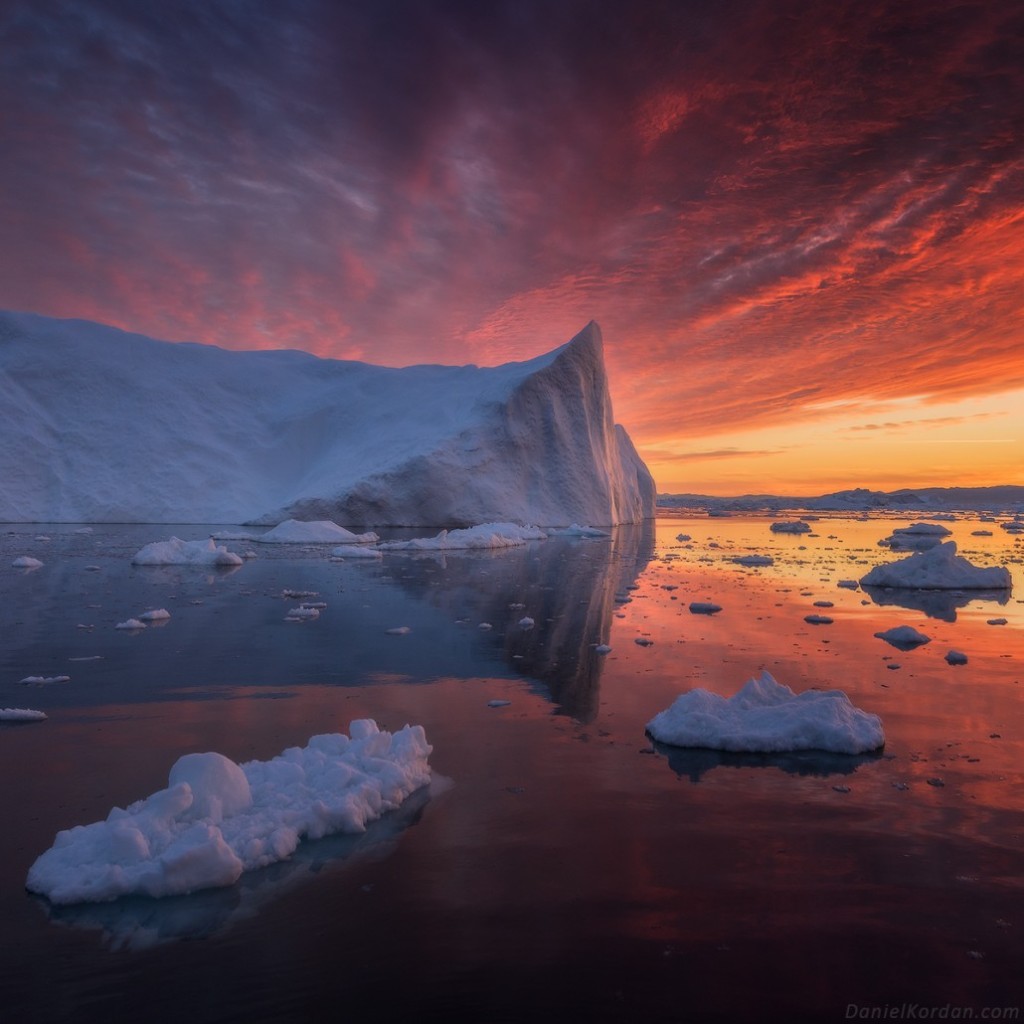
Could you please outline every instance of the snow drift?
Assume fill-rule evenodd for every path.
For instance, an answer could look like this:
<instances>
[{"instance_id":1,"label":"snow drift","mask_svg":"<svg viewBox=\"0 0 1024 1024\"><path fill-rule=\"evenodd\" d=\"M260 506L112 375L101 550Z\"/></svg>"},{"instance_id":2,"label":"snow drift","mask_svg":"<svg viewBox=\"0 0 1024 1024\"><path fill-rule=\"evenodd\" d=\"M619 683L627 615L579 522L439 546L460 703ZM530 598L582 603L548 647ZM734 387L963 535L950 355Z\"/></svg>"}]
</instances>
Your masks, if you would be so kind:
<instances>
[{"instance_id":1,"label":"snow drift","mask_svg":"<svg viewBox=\"0 0 1024 1024\"><path fill-rule=\"evenodd\" d=\"M490 368L421 366L398 369L325 359L294 351L235 352L198 344L162 342L86 321L61 321L28 314L0 313L0 480L0 521L206 523L275 524L289 518L387 526L461 527L499 520L546 526L634 522L654 516L655 484L622 428L613 423L599 328L593 321L567 344L533 360Z\"/></svg>"}]
</instances>

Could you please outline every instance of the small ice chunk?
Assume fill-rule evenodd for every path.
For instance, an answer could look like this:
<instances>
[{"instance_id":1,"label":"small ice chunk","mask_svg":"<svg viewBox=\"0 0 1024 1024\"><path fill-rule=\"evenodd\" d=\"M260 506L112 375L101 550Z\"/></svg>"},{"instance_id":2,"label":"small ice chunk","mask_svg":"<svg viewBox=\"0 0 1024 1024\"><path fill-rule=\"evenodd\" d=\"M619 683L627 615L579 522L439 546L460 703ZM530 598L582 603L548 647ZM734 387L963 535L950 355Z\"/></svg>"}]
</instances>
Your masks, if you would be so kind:
<instances>
[{"instance_id":1,"label":"small ice chunk","mask_svg":"<svg viewBox=\"0 0 1024 1024\"><path fill-rule=\"evenodd\" d=\"M945 656L947 663L951 665L962 665L967 664L968 660L967 656L965 653L955 650L949 650Z\"/></svg>"},{"instance_id":2,"label":"small ice chunk","mask_svg":"<svg viewBox=\"0 0 1024 1024\"><path fill-rule=\"evenodd\" d=\"M286 616L286 620L299 621L313 620L318 618L320 614L319 609L302 605L289 611Z\"/></svg>"},{"instance_id":3,"label":"small ice chunk","mask_svg":"<svg viewBox=\"0 0 1024 1024\"><path fill-rule=\"evenodd\" d=\"M884 631L874 633L874 637L882 639L893 646L905 651L930 642L930 638L909 625L903 625Z\"/></svg>"},{"instance_id":4,"label":"small ice chunk","mask_svg":"<svg viewBox=\"0 0 1024 1024\"><path fill-rule=\"evenodd\" d=\"M813 625L822 625L833 624L834 620L830 616L815 613L804 616L804 621Z\"/></svg>"},{"instance_id":5,"label":"small ice chunk","mask_svg":"<svg viewBox=\"0 0 1024 1024\"><path fill-rule=\"evenodd\" d=\"M689 611L694 614L701 614L712 615L722 610L722 606L712 602L700 601L696 601L689 604Z\"/></svg>"},{"instance_id":6,"label":"small ice chunk","mask_svg":"<svg viewBox=\"0 0 1024 1024\"><path fill-rule=\"evenodd\" d=\"M884 745L884 732L879 717L854 707L845 693L839 690L821 691L809 690L798 695L763 671L760 677L751 679L739 692L727 698L703 689L695 689L679 696L671 706L654 717L647 725L647 732L657 741L677 746L752 752L783 752L803 750L822 750L837 753L858 754L876 750Z\"/></svg>"},{"instance_id":7,"label":"small ice chunk","mask_svg":"<svg viewBox=\"0 0 1024 1024\"><path fill-rule=\"evenodd\" d=\"M637 637L634 642L638 645L643 646L650 646L654 644L654 641L646 637Z\"/></svg>"},{"instance_id":8,"label":"small ice chunk","mask_svg":"<svg viewBox=\"0 0 1024 1024\"><path fill-rule=\"evenodd\" d=\"M259 543L333 544L340 545L375 544L380 539L376 533L369 532L357 535L329 520L309 521L289 519L279 524L264 534L252 538Z\"/></svg>"},{"instance_id":9,"label":"small ice chunk","mask_svg":"<svg viewBox=\"0 0 1024 1024\"><path fill-rule=\"evenodd\" d=\"M382 552L375 547L362 544L346 544L335 547L331 552L331 557L338 559L356 559L373 560L382 559Z\"/></svg>"},{"instance_id":10,"label":"small ice chunk","mask_svg":"<svg viewBox=\"0 0 1024 1024\"><path fill-rule=\"evenodd\" d=\"M11 564L12 568L37 569L43 566L43 562L31 556L21 556L14 559Z\"/></svg>"},{"instance_id":11,"label":"small ice chunk","mask_svg":"<svg viewBox=\"0 0 1024 1024\"><path fill-rule=\"evenodd\" d=\"M29 685L38 686L64 683L70 681L71 676L65 675L58 675L49 677L39 676L29 676L25 677L19 681L21 685Z\"/></svg>"},{"instance_id":12,"label":"small ice chunk","mask_svg":"<svg viewBox=\"0 0 1024 1024\"><path fill-rule=\"evenodd\" d=\"M138 619L144 622L159 621L169 620L171 616L169 612L164 607L147 611L139 615Z\"/></svg>"},{"instance_id":13,"label":"small ice chunk","mask_svg":"<svg viewBox=\"0 0 1024 1024\"><path fill-rule=\"evenodd\" d=\"M508 706L511 704L511 700L502 699L493 699L489 701L487 707L495 708Z\"/></svg>"},{"instance_id":14,"label":"small ice chunk","mask_svg":"<svg viewBox=\"0 0 1024 1024\"><path fill-rule=\"evenodd\" d=\"M750 567L769 566L774 564L774 559L769 555L749 554L748 555L734 556L729 560L737 564Z\"/></svg>"},{"instance_id":15,"label":"small ice chunk","mask_svg":"<svg viewBox=\"0 0 1024 1024\"><path fill-rule=\"evenodd\" d=\"M524 630L528 630L533 628L535 624L534 619L528 616L525 616L518 621L517 625Z\"/></svg>"},{"instance_id":16,"label":"small ice chunk","mask_svg":"<svg viewBox=\"0 0 1024 1024\"><path fill-rule=\"evenodd\" d=\"M511 523L488 523L464 529L443 530L434 537L416 538L404 541L392 541L381 544L380 549L390 551L437 551L483 549L497 549L524 545L529 541L546 539L548 535L545 531L532 527L524 527Z\"/></svg>"},{"instance_id":17,"label":"small ice chunk","mask_svg":"<svg viewBox=\"0 0 1024 1024\"><path fill-rule=\"evenodd\" d=\"M771 532L775 533L802 534L811 532L812 527L806 522L802 520L790 521L773 522L770 527Z\"/></svg>"},{"instance_id":18,"label":"small ice chunk","mask_svg":"<svg viewBox=\"0 0 1024 1024\"><path fill-rule=\"evenodd\" d=\"M385 634L397 636L406 635L411 632L411 627L403 625L404 626L395 627L385 630Z\"/></svg>"},{"instance_id":19,"label":"small ice chunk","mask_svg":"<svg viewBox=\"0 0 1024 1024\"><path fill-rule=\"evenodd\" d=\"M13 722L25 722L46 720L47 716L43 711L33 709L21 708L0 708L0 721Z\"/></svg>"},{"instance_id":20,"label":"small ice chunk","mask_svg":"<svg viewBox=\"0 0 1024 1024\"><path fill-rule=\"evenodd\" d=\"M115 628L119 630L136 631L146 629L147 627L146 623L141 621L137 618L130 618L122 622L116 624Z\"/></svg>"},{"instance_id":21,"label":"small ice chunk","mask_svg":"<svg viewBox=\"0 0 1024 1024\"><path fill-rule=\"evenodd\" d=\"M595 653L602 655L608 654L612 651L612 647L606 644L601 643L595 646Z\"/></svg>"},{"instance_id":22,"label":"small ice chunk","mask_svg":"<svg viewBox=\"0 0 1024 1024\"><path fill-rule=\"evenodd\" d=\"M210 566L235 566L243 564L243 560L237 555L228 551L225 547L216 544L212 538L206 540L184 541L172 536L169 540L150 543L138 551L132 559L132 564L142 566L183 565Z\"/></svg>"}]
</instances>

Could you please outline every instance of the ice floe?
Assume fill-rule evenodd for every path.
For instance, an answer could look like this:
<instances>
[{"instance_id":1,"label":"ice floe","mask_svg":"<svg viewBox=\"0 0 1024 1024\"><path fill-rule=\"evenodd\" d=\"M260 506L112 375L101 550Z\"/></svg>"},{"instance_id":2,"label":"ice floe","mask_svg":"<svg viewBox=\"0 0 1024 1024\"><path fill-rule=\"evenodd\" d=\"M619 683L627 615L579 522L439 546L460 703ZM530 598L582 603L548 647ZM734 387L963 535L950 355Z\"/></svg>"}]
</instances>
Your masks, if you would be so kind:
<instances>
[{"instance_id":1,"label":"ice floe","mask_svg":"<svg viewBox=\"0 0 1024 1024\"><path fill-rule=\"evenodd\" d=\"M957 554L957 547L955 541L948 541L926 551L917 552L899 561L875 567L860 580L861 586L868 587L965 590L965 589L988 590L1011 589L1011 577L1009 571L1001 566L979 567L972 564L964 557Z\"/></svg>"},{"instance_id":2,"label":"ice floe","mask_svg":"<svg viewBox=\"0 0 1024 1024\"><path fill-rule=\"evenodd\" d=\"M359 833L380 816L399 807L408 796L430 781L429 746L421 726L407 726L393 734L380 730L372 719L352 721L349 735L338 733L313 736L304 748L292 747L270 760L238 764L218 753L185 754L171 769L168 787L123 809L115 807L103 821L62 831L29 870L26 887L58 904L109 901L127 894L161 897L234 884L243 872L288 859L303 838L314 839L338 832Z\"/></svg>"},{"instance_id":3,"label":"ice floe","mask_svg":"<svg viewBox=\"0 0 1024 1024\"><path fill-rule=\"evenodd\" d=\"M14 559L11 564L12 568L35 569L41 568L44 564L42 561L30 556L21 556Z\"/></svg>"},{"instance_id":4,"label":"ice floe","mask_svg":"<svg viewBox=\"0 0 1024 1024\"><path fill-rule=\"evenodd\" d=\"M382 559L382 552L376 547L364 544L342 544L331 550L331 558L345 560L351 559L374 560Z\"/></svg>"},{"instance_id":5,"label":"ice floe","mask_svg":"<svg viewBox=\"0 0 1024 1024\"><path fill-rule=\"evenodd\" d=\"M770 527L771 532L775 533L802 534L811 532L812 528L809 523L801 520L795 521L783 521L773 522Z\"/></svg>"},{"instance_id":6,"label":"ice floe","mask_svg":"<svg viewBox=\"0 0 1024 1024\"><path fill-rule=\"evenodd\" d=\"M708 601L694 601L689 604L688 608L691 613L696 614L712 615L722 610L722 606Z\"/></svg>"},{"instance_id":7,"label":"ice floe","mask_svg":"<svg viewBox=\"0 0 1024 1024\"><path fill-rule=\"evenodd\" d=\"M523 545L530 541L547 539L547 531L505 522L494 522L463 529L443 530L434 537L414 538L409 540L384 542L379 549L386 551L438 551L484 549L497 549Z\"/></svg>"},{"instance_id":8,"label":"ice floe","mask_svg":"<svg viewBox=\"0 0 1024 1024\"><path fill-rule=\"evenodd\" d=\"M252 539L260 543L301 544L330 544L343 545L376 544L379 539L377 533L369 532L357 535L329 520L304 521L289 519L279 524L267 532Z\"/></svg>"},{"instance_id":9,"label":"ice floe","mask_svg":"<svg viewBox=\"0 0 1024 1024\"><path fill-rule=\"evenodd\" d=\"M0 708L0 721L9 722L28 722L45 720L47 716L43 711L39 710L23 708Z\"/></svg>"},{"instance_id":10,"label":"ice floe","mask_svg":"<svg viewBox=\"0 0 1024 1024\"><path fill-rule=\"evenodd\" d=\"M679 696L669 708L656 715L647 725L647 732L657 741L676 746L750 752L773 752L815 750L858 755L884 746L884 732L880 718L855 707L844 692L809 690L797 695L788 687L777 682L769 672L763 671L760 677L752 679L729 699L703 689L695 689Z\"/></svg>"},{"instance_id":11,"label":"ice floe","mask_svg":"<svg viewBox=\"0 0 1024 1024\"><path fill-rule=\"evenodd\" d=\"M146 545L133 556L131 564L143 566L180 565L211 566L237 566L243 564L243 558L216 544L212 538L205 540L185 541L173 536L169 540L154 542Z\"/></svg>"}]
</instances>

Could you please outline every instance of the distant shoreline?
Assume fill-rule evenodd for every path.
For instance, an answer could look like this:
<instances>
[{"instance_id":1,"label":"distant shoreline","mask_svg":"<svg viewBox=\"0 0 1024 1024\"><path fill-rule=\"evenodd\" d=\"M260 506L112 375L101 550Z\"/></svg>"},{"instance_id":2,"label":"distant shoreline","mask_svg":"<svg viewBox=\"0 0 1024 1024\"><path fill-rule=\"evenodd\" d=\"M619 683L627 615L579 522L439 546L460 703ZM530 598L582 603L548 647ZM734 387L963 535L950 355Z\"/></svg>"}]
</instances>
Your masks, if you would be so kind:
<instances>
[{"instance_id":1,"label":"distant shoreline","mask_svg":"<svg viewBox=\"0 0 1024 1024\"><path fill-rule=\"evenodd\" d=\"M1024 486L1010 485L998 485L986 487L932 487L896 490L888 492L857 488L814 497L761 494L757 495L721 496L694 494L657 494L657 509L691 509L695 511L724 512L821 511L852 512L886 511L909 512L950 511L1008 513L1024 513Z\"/></svg>"}]
</instances>

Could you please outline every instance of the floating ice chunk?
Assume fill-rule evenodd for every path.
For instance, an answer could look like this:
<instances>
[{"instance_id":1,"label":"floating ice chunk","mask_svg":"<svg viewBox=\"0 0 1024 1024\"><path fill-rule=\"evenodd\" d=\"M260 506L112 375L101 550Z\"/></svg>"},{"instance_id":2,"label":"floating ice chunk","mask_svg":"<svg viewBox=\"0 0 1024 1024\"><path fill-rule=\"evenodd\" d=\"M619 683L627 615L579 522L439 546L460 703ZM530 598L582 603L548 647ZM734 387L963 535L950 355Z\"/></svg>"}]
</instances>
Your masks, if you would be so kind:
<instances>
[{"instance_id":1,"label":"floating ice chunk","mask_svg":"<svg viewBox=\"0 0 1024 1024\"><path fill-rule=\"evenodd\" d=\"M909 625L904 625L884 631L875 632L874 636L883 640L901 650L907 651L930 642L930 638Z\"/></svg>"},{"instance_id":2,"label":"floating ice chunk","mask_svg":"<svg viewBox=\"0 0 1024 1024\"><path fill-rule=\"evenodd\" d=\"M822 625L833 624L834 620L830 616L815 613L804 616L804 621L813 625Z\"/></svg>"},{"instance_id":3,"label":"floating ice chunk","mask_svg":"<svg viewBox=\"0 0 1024 1024\"><path fill-rule=\"evenodd\" d=\"M689 611L694 614L701 614L712 615L722 610L722 606L716 604L712 602L696 601L689 604Z\"/></svg>"},{"instance_id":4,"label":"floating ice chunk","mask_svg":"<svg viewBox=\"0 0 1024 1024\"><path fill-rule=\"evenodd\" d=\"M955 650L949 650L945 656L947 663L951 665L960 665L967 664L968 660L967 656L965 653Z\"/></svg>"},{"instance_id":5,"label":"floating ice chunk","mask_svg":"<svg viewBox=\"0 0 1024 1024\"><path fill-rule=\"evenodd\" d=\"M345 544L334 548L331 552L331 557L341 559L382 559L382 552L375 547L363 545L349 544Z\"/></svg>"},{"instance_id":6,"label":"floating ice chunk","mask_svg":"<svg viewBox=\"0 0 1024 1024\"><path fill-rule=\"evenodd\" d=\"M600 538L611 537L609 532L593 527L583 525L573 524L569 527L560 529L554 528L546 531L547 535L552 537L557 536L591 538Z\"/></svg>"},{"instance_id":7,"label":"floating ice chunk","mask_svg":"<svg viewBox=\"0 0 1024 1024\"><path fill-rule=\"evenodd\" d=\"M286 616L286 620L298 621L313 620L318 618L320 614L319 609L302 605L289 611Z\"/></svg>"},{"instance_id":8,"label":"floating ice chunk","mask_svg":"<svg viewBox=\"0 0 1024 1024\"><path fill-rule=\"evenodd\" d=\"M942 538L950 535L952 531L938 523L919 522L907 527L894 529L891 535L879 541L879 546L886 546L896 550L926 550L941 542Z\"/></svg>"},{"instance_id":9,"label":"floating ice chunk","mask_svg":"<svg viewBox=\"0 0 1024 1024\"><path fill-rule=\"evenodd\" d=\"M0 708L0 721L13 722L25 722L46 720L47 716L43 711L33 709L21 708Z\"/></svg>"},{"instance_id":10,"label":"floating ice chunk","mask_svg":"<svg viewBox=\"0 0 1024 1024\"><path fill-rule=\"evenodd\" d=\"M141 621L137 618L130 618L122 622L116 624L115 628L119 630L130 630L134 631L146 629L147 627L146 623Z\"/></svg>"},{"instance_id":11,"label":"floating ice chunk","mask_svg":"<svg viewBox=\"0 0 1024 1024\"><path fill-rule=\"evenodd\" d=\"M770 530L775 533L802 534L811 532L811 526L806 522L802 520L788 521L773 522L770 527Z\"/></svg>"},{"instance_id":12,"label":"floating ice chunk","mask_svg":"<svg viewBox=\"0 0 1024 1024\"><path fill-rule=\"evenodd\" d=\"M769 566L774 564L774 559L769 555L749 554L748 555L734 556L729 560L737 564L750 567Z\"/></svg>"},{"instance_id":13,"label":"floating ice chunk","mask_svg":"<svg viewBox=\"0 0 1024 1024\"><path fill-rule=\"evenodd\" d=\"M986 620L986 624L993 626L999 626L1006 625L1008 621L1005 617L999 617Z\"/></svg>"},{"instance_id":14,"label":"floating ice chunk","mask_svg":"<svg viewBox=\"0 0 1024 1024\"><path fill-rule=\"evenodd\" d=\"M877 566L860 580L861 585L891 588L936 589L1011 589L1011 575L1004 566L977 567L957 553L956 542L950 541L926 551L917 552L902 560L889 564Z\"/></svg>"},{"instance_id":15,"label":"floating ice chunk","mask_svg":"<svg viewBox=\"0 0 1024 1024\"><path fill-rule=\"evenodd\" d=\"M13 568L36 569L41 568L44 563L36 558L29 556L21 556L14 559L11 564Z\"/></svg>"},{"instance_id":16,"label":"floating ice chunk","mask_svg":"<svg viewBox=\"0 0 1024 1024\"><path fill-rule=\"evenodd\" d=\"M160 608L146 611L138 616L138 619L144 622L152 622L169 620L171 617L170 613L166 609Z\"/></svg>"},{"instance_id":17,"label":"floating ice chunk","mask_svg":"<svg viewBox=\"0 0 1024 1024\"><path fill-rule=\"evenodd\" d=\"M380 545L381 550L429 550L496 549L523 545L532 540L543 540L548 536L545 531L532 527L524 527L511 523L489 523L465 529L443 530L434 537L386 542Z\"/></svg>"},{"instance_id":18,"label":"floating ice chunk","mask_svg":"<svg viewBox=\"0 0 1024 1024\"><path fill-rule=\"evenodd\" d=\"M225 547L215 544L214 539L191 541L184 541L172 536L168 541L153 542L143 547L132 559L132 564L143 566L176 565L219 566L235 566L243 564L243 560L237 555L228 551Z\"/></svg>"},{"instance_id":19,"label":"floating ice chunk","mask_svg":"<svg viewBox=\"0 0 1024 1024\"><path fill-rule=\"evenodd\" d=\"M884 745L884 732L879 717L855 708L843 691L806 691L798 695L764 671L759 678L752 679L734 696L726 698L703 689L695 689L679 696L671 706L654 717L647 725L647 732L657 741L672 745L733 751L766 752L821 750L837 753L858 754L876 750Z\"/></svg>"},{"instance_id":20,"label":"floating ice chunk","mask_svg":"<svg viewBox=\"0 0 1024 1024\"><path fill-rule=\"evenodd\" d=\"M410 626L398 626L400 627L395 627L385 630L385 634L388 635L400 636L409 634L412 631Z\"/></svg>"},{"instance_id":21,"label":"floating ice chunk","mask_svg":"<svg viewBox=\"0 0 1024 1024\"><path fill-rule=\"evenodd\" d=\"M654 644L654 641L646 637L637 637L634 642L638 645L643 646L650 646Z\"/></svg>"},{"instance_id":22,"label":"floating ice chunk","mask_svg":"<svg viewBox=\"0 0 1024 1024\"><path fill-rule=\"evenodd\" d=\"M361 833L368 823L399 807L407 797L430 781L429 746L421 726L407 726L394 734L380 731L372 719L352 722L349 733L313 736L305 748L292 747L270 761L253 761L239 765L216 753L184 755L171 769L168 787L124 809L114 808L105 820L59 832L53 846L37 859L28 872L27 887L58 904L110 901L126 894L166 896L233 884L243 872L288 859L301 841L339 832Z\"/></svg>"},{"instance_id":23,"label":"floating ice chunk","mask_svg":"<svg viewBox=\"0 0 1024 1024\"><path fill-rule=\"evenodd\" d=\"M29 676L25 677L19 681L21 685L27 685L38 686L64 683L70 681L71 676L65 675L58 675L49 677L39 676Z\"/></svg>"},{"instance_id":24,"label":"floating ice chunk","mask_svg":"<svg viewBox=\"0 0 1024 1024\"><path fill-rule=\"evenodd\" d=\"M837 582L837 586L844 589L855 590L859 588L860 583L856 580L843 579Z\"/></svg>"},{"instance_id":25,"label":"floating ice chunk","mask_svg":"<svg viewBox=\"0 0 1024 1024\"><path fill-rule=\"evenodd\" d=\"M687 542L692 539L690 535L681 533L676 536L676 540L680 542Z\"/></svg>"},{"instance_id":26,"label":"floating ice chunk","mask_svg":"<svg viewBox=\"0 0 1024 1024\"><path fill-rule=\"evenodd\" d=\"M505 699L493 699L489 701L487 707L495 708L509 706L512 701Z\"/></svg>"},{"instance_id":27,"label":"floating ice chunk","mask_svg":"<svg viewBox=\"0 0 1024 1024\"><path fill-rule=\"evenodd\" d=\"M267 532L252 539L260 543L349 544L375 544L380 539L376 533L369 532L357 535L329 520L305 521L288 519Z\"/></svg>"},{"instance_id":28,"label":"floating ice chunk","mask_svg":"<svg viewBox=\"0 0 1024 1024\"><path fill-rule=\"evenodd\" d=\"M525 616L518 621L517 625L524 630L528 630L533 628L535 624L535 620L529 616Z\"/></svg>"},{"instance_id":29,"label":"floating ice chunk","mask_svg":"<svg viewBox=\"0 0 1024 1024\"><path fill-rule=\"evenodd\" d=\"M595 646L595 653L602 655L606 655L612 651L612 647L606 644L601 643Z\"/></svg>"}]
</instances>

